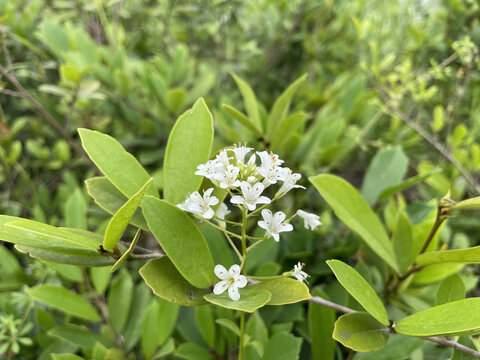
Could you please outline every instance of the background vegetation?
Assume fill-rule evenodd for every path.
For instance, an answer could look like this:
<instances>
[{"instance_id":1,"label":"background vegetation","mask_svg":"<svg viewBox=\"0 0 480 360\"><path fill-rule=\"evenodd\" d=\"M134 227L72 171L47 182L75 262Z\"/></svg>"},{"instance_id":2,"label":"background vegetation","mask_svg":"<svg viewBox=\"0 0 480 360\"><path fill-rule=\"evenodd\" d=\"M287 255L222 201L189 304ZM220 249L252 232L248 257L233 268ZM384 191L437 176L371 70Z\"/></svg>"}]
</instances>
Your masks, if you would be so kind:
<instances>
[{"instance_id":1,"label":"background vegetation","mask_svg":"<svg viewBox=\"0 0 480 360\"><path fill-rule=\"evenodd\" d=\"M435 218L436 201L450 190L454 201L480 193L477 179L480 168L480 58L480 6L476 0L360 0L158 1L0 0L0 160L1 214L26 217L53 225L104 231L110 217L88 195L83 182L98 173L81 148L76 128L85 127L113 135L154 175L154 183L162 189L162 164L168 135L176 119L201 96L205 98L215 120L214 150L242 141L255 148L272 150L305 177L327 172L340 175L356 186L392 232L399 212L405 213L415 237L425 238ZM86 359L157 358L235 358L236 335L214 319L234 319L233 312L206 306L193 309L174 306L151 295L136 271L145 261L135 260L111 277L108 268L85 269L30 259L6 243L0 247L0 352L5 358L50 359L52 353L76 353ZM338 284L324 261L331 258L341 259L356 267L378 293L387 293L388 283L378 258L360 242L358 237L341 224L311 185L307 192L286 198L283 203L321 214L322 228L313 234L300 229L275 248L265 248L249 264L258 273L279 273L291 269L298 259L305 262L311 288L340 304L358 309L355 300ZM350 351L329 338L334 320L334 311L312 304L298 304L266 308L249 318L248 333L263 343L265 358L278 359L277 350L287 358L343 359ZM408 314L437 304L439 283L451 275L460 276L464 295L477 295L478 268L471 266L441 266L432 271L420 273L402 294L387 294L386 301L397 314ZM51 312L28 296L27 288L46 283L72 289L101 310L102 321L79 321L62 312ZM460 248L479 245L479 221L474 212L451 219L441 232L435 247ZM274 114L289 119L285 127L262 135L247 125L237 111L266 120L276 99L298 78L287 114ZM399 335L376 358L394 359L388 351L401 341L404 346L399 358L451 358L452 350L414 339L408 342ZM254 90L260 108L256 116L244 101L245 82ZM154 239L144 238L141 245L153 249L158 245ZM249 359L260 358L252 349ZM122 293L121 305L114 301ZM211 231L206 238L218 236Z\"/></svg>"}]
</instances>

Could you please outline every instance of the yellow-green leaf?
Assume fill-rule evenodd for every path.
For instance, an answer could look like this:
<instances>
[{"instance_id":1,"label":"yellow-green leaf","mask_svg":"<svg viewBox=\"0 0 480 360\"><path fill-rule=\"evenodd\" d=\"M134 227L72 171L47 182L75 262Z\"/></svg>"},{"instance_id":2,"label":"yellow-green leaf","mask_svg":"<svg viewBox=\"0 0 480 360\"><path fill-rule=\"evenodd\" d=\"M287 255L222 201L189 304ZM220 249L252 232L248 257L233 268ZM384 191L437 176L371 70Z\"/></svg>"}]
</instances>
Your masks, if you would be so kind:
<instances>
[{"instance_id":1,"label":"yellow-green leaf","mask_svg":"<svg viewBox=\"0 0 480 360\"><path fill-rule=\"evenodd\" d=\"M303 283L297 280L289 278L278 278L278 279L262 281L259 283L248 287L256 290L260 289L269 291L271 294L271 298L267 305L281 305L294 303L309 299L311 296L307 286Z\"/></svg>"},{"instance_id":2,"label":"yellow-green leaf","mask_svg":"<svg viewBox=\"0 0 480 360\"><path fill-rule=\"evenodd\" d=\"M204 296L205 300L211 303L225 308L247 312L251 313L267 304L271 297L270 291L265 290L261 290L239 289L240 296L240 300L232 300L228 295L227 291L222 294L218 295L211 293Z\"/></svg>"}]
</instances>

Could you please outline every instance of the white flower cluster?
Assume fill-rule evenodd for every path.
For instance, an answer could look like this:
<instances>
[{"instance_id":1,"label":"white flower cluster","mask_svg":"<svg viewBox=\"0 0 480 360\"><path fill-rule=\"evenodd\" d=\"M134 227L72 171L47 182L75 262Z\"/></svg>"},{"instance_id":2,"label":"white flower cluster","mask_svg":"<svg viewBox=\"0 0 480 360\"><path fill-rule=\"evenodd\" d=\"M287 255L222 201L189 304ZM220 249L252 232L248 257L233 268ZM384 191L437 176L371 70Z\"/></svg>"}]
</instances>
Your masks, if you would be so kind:
<instances>
[{"instance_id":1,"label":"white flower cluster","mask_svg":"<svg viewBox=\"0 0 480 360\"><path fill-rule=\"evenodd\" d=\"M241 145L221 150L216 158L198 166L195 174L207 178L217 187L227 190L230 195L230 203L240 206L246 213L255 211L260 203L262 207L282 197L294 188L305 188L295 183L302 177L297 173L293 173L291 169L281 166L284 162L278 155L264 151L251 154L246 162L245 157L254 149ZM212 195L214 188L212 187L204 191L203 195L196 191L188 196L186 200L177 206L183 210L191 213L205 220L215 219L222 229L226 229L225 216L230 213L226 203L221 203L215 211L211 208L219 203L219 199ZM214 272L222 281L217 284L214 289L214 294L222 294L227 288L231 300L238 300L240 296L237 289L247 285L246 277L240 274L240 265L233 265L228 272L222 265L217 265ZM286 217L285 213L279 211L274 214L268 209L262 209L261 214L263 219L258 222L258 226L265 229L265 239L271 237L279 243L281 232L293 231L293 227L289 222L291 218L285 221ZM296 214L304 219L305 228L309 228L313 230L321 224L317 215L298 210ZM283 182L272 199L262 194L265 189L279 182ZM297 264L291 274L299 280L304 281L308 275L302 271L300 263L297 271ZM257 166L257 155L261 164Z\"/></svg>"}]
</instances>

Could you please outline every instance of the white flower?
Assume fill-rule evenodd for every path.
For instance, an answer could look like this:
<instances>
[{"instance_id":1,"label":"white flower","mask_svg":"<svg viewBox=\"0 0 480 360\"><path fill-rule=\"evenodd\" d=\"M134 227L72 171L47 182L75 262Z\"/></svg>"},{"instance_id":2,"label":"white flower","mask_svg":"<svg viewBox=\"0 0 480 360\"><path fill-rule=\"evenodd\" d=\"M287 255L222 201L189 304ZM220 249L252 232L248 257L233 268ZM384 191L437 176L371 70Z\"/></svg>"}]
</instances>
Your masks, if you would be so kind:
<instances>
[{"instance_id":1,"label":"white flower","mask_svg":"<svg viewBox=\"0 0 480 360\"><path fill-rule=\"evenodd\" d=\"M203 197L196 191L189 196L183 203L176 205L180 208L185 211L193 213L206 219L210 219L214 216L214 212L211 206L218 204L219 200L214 196L210 196L214 189L210 188L204 192Z\"/></svg>"},{"instance_id":2,"label":"white flower","mask_svg":"<svg viewBox=\"0 0 480 360\"><path fill-rule=\"evenodd\" d=\"M284 161L280 159L278 155L271 153L266 152L268 151L263 151L261 152L257 152L261 160L261 167L265 168L276 167L274 166L279 166L284 163Z\"/></svg>"},{"instance_id":3,"label":"white flower","mask_svg":"<svg viewBox=\"0 0 480 360\"><path fill-rule=\"evenodd\" d=\"M276 242L280 241L279 240L279 232L292 231L293 229L293 225L286 223L282 223L286 216L282 211L276 212L273 216L271 211L267 209L263 209L261 213L264 220L259 221L258 224L261 228L265 229L268 235L273 237Z\"/></svg>"},{"instance_id":4,"label":"white flower","mask_svg":"<svg viewBox=\"0 0 480 360\"><path fill-rule=\"evenodd\" d=\"M292 170L288 168L284 168L282 173L281 180L284 182L282 186L279 190L277 195L279 196L283 196L284 195L293 188L300 188L305 189L305 187L300 185L296 185L296 183L301 177L301 175L297 173L292 173Z\"/></svg>"},{"instance_id":5,"label":"white flower","mask_svg":"<svg viewBox=\"0 0 480 360\"><path fill-rule=\"evenodd\" d=\"M283 179L282 168L277 166L278 167L269 167L271 168L262 167L258 168L258 173L264 177L264 179L263 183L267 186L274 184L279 180Z\"/></svg>"},{"instance_id":6,"label":"white flower","mask_svg":"<svg viewBox=\"0 0 480 360\"><path fill-rule=\"evenodd\" d=\"M216 160L218 163L226 168L229 164L229 160L233 158L228 157L227 150L225 149L221 151L220 152L216 157Z\"/></svg>"},{"instance_id":7,"label":"white flower","mask_svg":"<svg viewBox=\"0 0 480 360\"><path fill-rule=\"evenodd\" d=\"M209 179L212 179L216 174L218 166L218 161L216 160L210 160L205 163L206 164L201 164L196 168L198 169L195 173L195 175L198 175L203 176Z\"/></svg>"},{"instance_id":8,"label":"white flower","mask_svg":"<svg viewBox=\"0 0 480 360\"><path fill-rule=\"evenodd\" d=\"M235 147L232 149L228 149L233 152L234 152L235 156L236 159L238 163L243 163L244 161L245 155L250 152L254 148L249 148L245 146L238 146L238 148L235 144Z\"/></svg>"},{"instance_id":9,"label":"white flower","mask_svg":"<svg viewBox=\"0 0 480 360\"><path fill-rule=\"evenodd\" d=\"M298 280L302 282L306 280L309 276L306 272L302 271L302 267L305 265L298 262L298 265L294 265L294 269L292 273L291 272L291 276L295 277Z\"/></svg>"},{"instance_id":10,"label":"white flower","mask_svg":"<svg viewBox=\"0 0 480 360\"><path fill-rule=\"evenodd\" d=\"M240 169L230 164L226 167L224 167L219 170L215 175L215 179L219 181L219 186L224 189L226 189L232 187L236 187L240 186L240 181L237 179Z\"/></svg>"},{"instance_id":11,"label":"white flower","mask_svg":"<svg viewBox=\"0 0 480 360\"><path fill-rule=\"evenodd\" d=\"M222 220L226 218L224 217L231 212L225 203L221 203L217 209L215 214L217 218L222 219ZM218 220L217 220L220 226L224 228L225 228L226 225L224 221Z\"/></svg>"},{"instance_id":12,"label":"white flower","mask_svg":"<svg viewBox=\"0 0 480 360\"><path fill-rule=\"evenodd\" d=\"M304 225L306 229L311 228L309 229L314 230L319 226L323 224L319 221L320 217L318 215L306 212L302 210L297 210L297 215L304 219Z\"/></svg>"},{"instance_id":13,"label":"white flower","mask_svg":"<svg viewBox=\"0 0 480 360\"><path fill-rule=\"evenodd\" d=\"M256 209L256 204L269 204L271 200L267 197L259 195L264 191L264 185L261 183L254 184L252 187L248 182L244 181L240 185L241 190L243 196L237 195L233 196L230 200L232 204L239 204L246 205L249 210L252 211Z\"/></svg>"},{"instance_id":14,"label":"white flower","mask_svg":"<svg viewBox=\"0 0 480 360\"><path fill-rule=\"evenodd\" d=\"M238 288L244 288L247 284L247 278L240 274L241 270L239 265L235 264L229 268L228 273L224 266L220 265L216 265L214 269L215 275L222 280L214 286L213 292L218 295L221 294L228 288L228 293L230 298L235 301L240 299Z\"/></svg>"}]
</instances>

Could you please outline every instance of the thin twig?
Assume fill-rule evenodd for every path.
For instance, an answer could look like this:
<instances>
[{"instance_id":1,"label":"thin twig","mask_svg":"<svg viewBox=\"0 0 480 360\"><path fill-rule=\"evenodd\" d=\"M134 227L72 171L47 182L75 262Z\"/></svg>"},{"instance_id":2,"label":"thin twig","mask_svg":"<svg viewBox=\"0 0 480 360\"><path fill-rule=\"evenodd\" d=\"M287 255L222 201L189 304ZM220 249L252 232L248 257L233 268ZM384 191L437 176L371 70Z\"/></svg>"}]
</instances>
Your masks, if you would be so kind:
<instances>
[{"instance_id":1,"label":"thin twig","mask_svg":"<svg viewBox=\"0 0 480 360\"><path fill-rule=\"evenodd\" d=\"M425 340L436 343L443 346L452 348L457 350L468 354L476 358L480 358L480 352L454 341L445 339L440 337L419 337ZM318 296L314 296L307 300L308 301L328 307L343 313L352 313L357 311L324 299ZM390 332L394 332L394 327L388 327Z\"/></svg>"},{"instance_id":2,"label":"thin twig","mask_svg":"<svg viewBox=\"0 0 480 360\"><path fill-rule=\"evenodd\" d=\"M145 260L154 259L160 258L166 255L160 253L154 253L150 254L130 254L130 257L134 259L143 259Z\"/></svg>"},{"instance_id":3,"label":"thin twig","mask_svg":"<svg viewBox=\"0 0 480 360\"><path fill-rule=\"evenodd\" d=\"M0 64L0 73L21 93L22 97L26 100L33 106L37 113L43 117L54 130L58 132L61 137L65 139L72 149L78 154L84 157L89 163L93 164L93 163L88 156L84 150L74 141L68 133L54 118L25 88L21 85L17 79L14 74L8 72L4 66ZM96 166L95 168L96 172L97 170Z\"/></svg>"}]
</instances>

